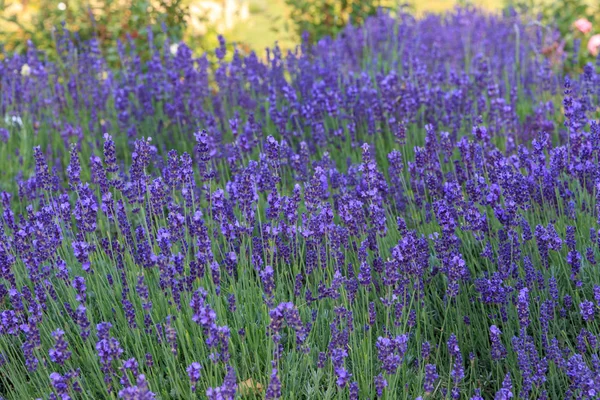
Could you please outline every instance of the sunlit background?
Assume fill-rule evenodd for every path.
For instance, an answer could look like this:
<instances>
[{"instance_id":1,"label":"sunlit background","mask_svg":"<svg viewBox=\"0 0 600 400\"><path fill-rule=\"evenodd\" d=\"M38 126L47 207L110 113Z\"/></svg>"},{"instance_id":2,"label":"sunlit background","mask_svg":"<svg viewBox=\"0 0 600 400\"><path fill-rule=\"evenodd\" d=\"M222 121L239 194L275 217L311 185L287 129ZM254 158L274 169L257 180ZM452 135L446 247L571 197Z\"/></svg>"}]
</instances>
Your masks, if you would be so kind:
<instances>
[{"instance_id":1,"label":"sunlit background","mask_svg":"<svg viewBox=\"0 0 600 400\"><path fill-rule=\"evenodd\" d=\"M299 20L312 19L311 23L319 24L318 15L323 15L331 20L344 20L339 24L346 24L351 14L357 19L361 18L361 12L370 12L373 7L407 7L419 14L430 11L441 11L453 7L457 3L452 0L421 0L405 2L378 0L352 0L348 1L328 0L155 0L149 1L127 0L95 0L88 2L76 0L0 0L0 8L2 12L0 27L0 41L11 50L24 48L27 40L32 40L40 47L49 46L45 42L51 40L52 28L64 21L70 30L80 32L82 36L90 36L92 29L104 41L110 41L130 35L134 37L140 34L139 30L149 23L165 21L172 34L189 42L196 42L196 48L208 46L217 34L222 34L230 40L255 49L263 49L277 40L282 48L290 47L298 42L297 27ZM484 8L498 10L508 5L504 0L484 0L474 3ZM532 3L526 0L522 5L528 6ZM89 17L90 12L94 17L95 23Z\"/></svg>"},{"instance_id":2,"label":"sunlit background","mask_svg":"<svg viewBox=\"0 0 600 400\"><path fill-rule=\"evenodd\" d=\"M498 13L509 13L515 10L527 18L546 25L560 33L550 52L558 52L575 47L585 51L588 40L599 32L583 32L574 28L574 22L580 18L595 24L599 3L587 0L552 1L548 0L482 0L478 1L430 0L174 0L0 0L0 35L1 57L12 52L24 53L31 44L52 58L55 50L55 30L66 29L82 41L97 38L100 47L109 61L118 59L117 50L119 41L127 48L133 45L142 58L148 54L148 33L151 32L155 44L186 42L197 55L212 51L218 44L218 35L223 35L229 45L234 45L242 52L255 51L261 58L266 55L265 49L277 43L283 50L292 49L300 42L301 33L306 32L309 39L314 42L326 36L335 36L348 22L359 26L364 19L382 9L392 12L399 9L413 13L417 17L429 12L442 12L457 6L469 5Z\"/></svg>"}]
</instances>

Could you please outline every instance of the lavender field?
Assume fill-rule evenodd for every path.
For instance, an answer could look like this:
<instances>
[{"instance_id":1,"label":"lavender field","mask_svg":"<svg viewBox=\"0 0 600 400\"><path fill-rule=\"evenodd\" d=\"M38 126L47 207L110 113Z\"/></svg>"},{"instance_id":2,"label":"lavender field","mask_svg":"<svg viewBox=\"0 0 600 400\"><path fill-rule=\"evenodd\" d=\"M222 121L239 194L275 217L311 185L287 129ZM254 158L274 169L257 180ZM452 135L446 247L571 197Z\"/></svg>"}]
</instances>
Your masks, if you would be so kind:
<instances>
[{"instance_id":1,"label":"lavender field","mask_svg":"<svg viewBox=\"0 0 600 400\"><path fill-rule=\"evenodd\" d=\"M49 60L31 46L26 56L6 54L0 65L0 399L423 399L600 399L600 218L600 63L567 75L543 50L555 40L555 32L516 16L501 16L463 7L443 16L378 15L361 27L347 27L339 37L303 45L285 55L278 47L244 56L223 42L214 52L196 59L183 42L152 46L148 62L126 42L119 48L120 68L109 68L95 41L82 44L66 33L55 38L59 59Z\"/></svg>"}]
</instances>

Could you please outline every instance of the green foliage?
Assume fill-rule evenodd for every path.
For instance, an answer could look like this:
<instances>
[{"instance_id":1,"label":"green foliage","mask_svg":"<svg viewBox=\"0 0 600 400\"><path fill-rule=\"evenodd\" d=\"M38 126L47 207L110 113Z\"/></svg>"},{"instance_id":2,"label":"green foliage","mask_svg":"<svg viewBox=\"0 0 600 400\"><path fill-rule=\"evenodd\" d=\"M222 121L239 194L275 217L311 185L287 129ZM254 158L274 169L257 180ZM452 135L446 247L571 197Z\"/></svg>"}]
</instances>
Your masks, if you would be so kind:
<instances>
[{"instance_id":1,"label":"green foliage","mask_svg":"<svg viewBox=\"0 0 600 400\"><path fill-rule=\"evenodd\" d=\"M543 0L508 0L506 4L506 10L512 9L532 20L537 20L549 28L558 30L560 35L555 37L554 42L547 43L543 51L545 55L554 59L564 58L562 67L568 72L579 71L583 65L589 62L593 62L595 57L587 51L587 44L591 36L600 32L598 25L600 20L597 16L600 4L593 6L590 1L582 0L547 1ZM580 18L586 19L592 23L592 30L587 33L578 31L573 23Z\"/></svg>"},{"instance_id":2,"label":"green foliage","mask_svg":"<svg viewBox=\"0 0 600 400\"><path fill-rule=\"evenodd\" d=\"M57 27L63 26L83 40L87 40L96 37L102 49L108 51L109 61L116 62L116 54L111 54L110 49L116 49L116 40L127 41L131 39L136 46L142 58L147 55L147 29L149 25L156 35L164 30L168 37L178 40L182 38L185 31L188 14L188 9L184 4L184 0L97 0L93 1L65 0L61 2L54 0L38 0L26 6L17 0L0 0L0 9L5 11L0 16L0 41L8 51L23 52L27 47L27 42L31 41L38 49L48 51L51 58L54 45L54 33Z\"/></svg>"},{"instance_id":3,"label":"green foliage","mask_svg":"<svg viewBox=\"0 0 600 400\"><path fill-rule=\"evenodd\" d=\"M290 9L290 18L298 35L307 33L311 41L316 41L325 36L334 36L350 23L357 25L361 25L367 17L374 15L380 9L392 9L399 4L397 1L382 0L285 0L287 5Z\"/></svg>"},{"instance_id":4,"label":"green foliage","mask_svg":"<svg viewBox=\"0 0 600 400\"><path fill-rule=\"evenodd\" d=\"M550 23L556 26L560 31L564 35L572 31L573 23L577 18L586 17L592 21L593 17L589 4L586 0L565 0L558 2L531 0L509 0L507 5L513 8L520 13L534 15L538 15L542 17L542 21Z\"/></svg>"}]
</instances>

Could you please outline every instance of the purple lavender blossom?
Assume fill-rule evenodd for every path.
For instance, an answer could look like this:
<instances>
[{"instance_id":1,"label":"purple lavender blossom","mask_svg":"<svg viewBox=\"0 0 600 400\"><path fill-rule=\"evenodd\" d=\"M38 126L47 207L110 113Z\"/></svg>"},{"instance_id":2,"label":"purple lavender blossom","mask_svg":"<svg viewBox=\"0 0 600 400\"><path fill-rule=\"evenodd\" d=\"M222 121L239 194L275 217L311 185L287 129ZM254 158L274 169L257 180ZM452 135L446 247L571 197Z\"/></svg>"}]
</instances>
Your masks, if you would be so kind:
<instances>
[{"instance_id":1,"label":"purple lavender blossom","mask_svg":"<svg viewBox=\"0 0 600 400\"><path fill-rule=\"evenodd\" d=\"M595 315L595 306L593 302L591 301L584 301L579 304L580 309L580 313L584 321L589 322L593 320Z\"/></svg>"},{"instance_id":2,"label":"purple lavender blossom","mask_svg":"<svg viewBox=\"0 0 600 400\"><path fill-rule=\"evenodd\" d=\"M526 327L530 324L529 313L529 295L528 297L529 290L526 288L522 288L519 292L516 305L520 323L522 327Z\"/></svg>"},{"instance_id":3,"label":"purple lavender blossom","mask_svg":"<svg viewBox=\"0 0 600 400\"><path fill-rule=\"evenodd\" d=\"M198 362L194 362L188 366L186 370L192 386L191 387L193 392L197 391L196 390L196 384L200 378L200 374L202 367Z\"/></svg>"},{"instance_id":4,"label":"purple lavender blossom","mask_svg":"<svg viewBox=\"0 0 600 400\"><path fill-rule=\"evenodd\" d=\"M272 400L279 399L281 396L281 383L278 376L278 370L275 368L273 368L265 395L265 399Z\"/></svg>"},{"instance_id":5,"label":"purple lavender blossom","mask_svg":"<svg viewBox=\"0 0 600 400\"><path fill-rule=\"evenodd\" d=\"M388 386L388 382L387 381L383 376L384 375L378 374L374 379L375 386L377 394L380 398L383 394L384 389Z\"/></svg>"},{"instance_id":6,"label":"purple lavender blossom","mask_svg":"<svg viewBox=\"0 0 600 400\"><path fill-rule=\"evenodd\" d=\"M408 346L408 335L400 335L395 338L378 337L376 345L378 358L382 364L382 369L388 374L394 374L401 363Z\"/></svg>"},{"instance_id":7,"label":"purple lavender blossom","mask_svg":"<svg viewBox=\"0 0 600 400\"><path fill-rule=\"evenodd\" d=\"M148 384L143 374L140 374L137 378L136 385L124 389L118 392L119 398L126 400L152 400L156 398L155 394L149 390Z\"/></svg>"},{"instance_id":8,"label":"purple lavender blossom","mask_svg":"<svg viewBox=\"0 0 600 400\"><path fill-rule=\"evenodd\" d=\"M492 345L491 354L491 358L496 361L500 360L505 358L507 354L506 348L504 346L501 341L500 335L502 334L501 330L495 325L490 326L490 338Z\"/></svg>"},{"instance_id":9,"label":"purple lavender blossom","mask_svg":"<svg viewBox=\"0 0 600 400\"><path fill-rule=\"evenodd\" d=\"M4 52L0 65L0 153L5 158L0 205L0 343L0 365L22 397L64 399L93 396L130 399L149 399L167 396L233 400L237 397L237 374L263 380L265 398L315 396L313 379L330 378L339 397L482 398L596 398L600 392L599 335L596 316L600 301L596 270L600 240L596 223L600 222L600 125L596 120L600 96L598 64L574 65L589 55L561 56L561 34L516 12L494 15L470 7L416 17L402 10L393 15L381 11L324 39L303 37L297 49L285 52L277 45L262 55L229 45L221 35L212 54L197 56L187 44L155 36L158 27L148 27L146 36L126 37L107 58L98 37L85 42L66 27L56 30L55 57L48 57L30 42L23 53ZM273 360L265 378L243 357L254 355L258 368ZM315 358L299 375L293 369ZM88 351L91 332L96 332L95 347ZM104 380L85 375L98 369ZM155 395L149 386L162 385Z\"/></svg>"},{"instance_id":10,"label":"purple lavender blossom","mask_svg":"<svg viewBox=\"0 0 600 400\"><path fill-rule=\"evenodd\" d=\"M430 394L433 393L435 387L435 383L439 377L437 370L436 365L432 364L425 364L425 374L424 389L426 394Z\"/></svg>"},{"instance_id":11,"label":"purple lavender blossom","mask_svg":"<svg viewBox=\"0 0 600 400\"><path fill-rule=\"evenodd\" d=\"M64 338L65 331L58 329L52 332L52 336L55 340L55 346L49 350L49 356L51 361L60 365L63 365L65 361L69 359L71 355L71 351L68 350L68 345Z\"/></svg>"},{"instance_id":12,"label":"purple lavender blossom","mask_svg":"<svg viewBox=\"0 0 600 400\"><path fill-rule=\"evenodd\" d=\"M494 400L507 400L513 398L512 385L511 379L509 373L507 373L504 379L502 384L502 388L497 392L496 393L494 397Z\"/></svg>"}]
</instances>

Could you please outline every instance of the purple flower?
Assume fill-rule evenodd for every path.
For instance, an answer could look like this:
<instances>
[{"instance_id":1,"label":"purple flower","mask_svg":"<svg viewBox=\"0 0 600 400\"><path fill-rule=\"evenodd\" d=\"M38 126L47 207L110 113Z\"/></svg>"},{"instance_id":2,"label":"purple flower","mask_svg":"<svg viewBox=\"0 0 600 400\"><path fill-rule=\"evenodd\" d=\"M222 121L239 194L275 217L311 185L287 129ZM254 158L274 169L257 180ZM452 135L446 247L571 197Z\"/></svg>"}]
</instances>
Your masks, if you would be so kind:
<instances>
[{"instance_id":1,"label":"purple flower","mask_svg":"<svg viewBox=\"0 0 600 400\"><path fill-rule=\"evenodd\" d=\"M387 380L380 374L374 378L374 381L377 394L380 398L383 394L384 389L388 386Z\"/></svg>"},{"instance_id":2,"label":"purple flower","mask_svg":"<svg viewBox=\"0 0 600 400\"><path fill-rule=\"evenodd\" d=\"M85 278L79 276L74 279L72 283L72 287L76 290L77 294L76 296L76 300L81 303L85 303L87 297L86 294L86 290L87 290Z\"/></svg>"},{"instance_id":3,"label":"purple flower","mask_svg":"<svg viewBox=\"0 0 600 400\"><path fill-rule=\"evenodd\" d=\"M211 387L206 390L206 395L209 400L234 400L237 389L236 376L235 372L231 366L227 366L227 373L224 380L222 386L214 388Z\"/></svg>"},{"instance_id":4,"label":"purple flower","mask_svg":"<svg viewBox=\"0 0 600 400\"><path fill-rule=\"evenodd\" d=\"M453 379L455 385L459 383L463 379L465 375L464 370L463 359L462 354L459 347L457 338L453 333L450 337L447 343L448 351L453 360L453 367L450 374Z\"/></svg>"},{"instance_id":5,"label":"purple flower","mask_svg":"<svg viewBox=\"0 0 600 400\"><path fill-rule=\"evenodd\" d=\"M266 388L265 399L268 400L273 400L281 398L281 383L278 376L278 370L275 368L273 368L272 371L267 389Z\"/></svg>"},{"instance_id":6,"label":"purple flower","mask_svg":"<svg viewBox=\"0 0 600 400\"><path fill-rule=\"evenodd\" d=\"M118 172L115 144L111 136L107 133L105 133L104 136L103 155L104 153L104 162L106 166L106 171L109 173L114 173Z\"/></svg>"},{"instance_id":7,"label":"purple flower","mask_svg":"<svg viewBox=\"0 0 600 400\"><path fill-rule=\"evenodd\" d=\"M477 388L479 389L475 389L475 393L474 394L470 399L471 400L484 400L482 396L481 395L481 389Z\"/></svg>"},{"instance_id":8,"label":"purple flower","mask_svg":"<svg viewBox=\"0 0 600 400\"><path fill-rule=\"evenodd\" d=\"M408 346L408 335L400 335L392 339L384 337L379 337L376 342L377 354L378 358L382 364L382 369L388 374L394 374L401 363Z\"/></svg>"},{"instance_id":9,"label":"purple flower","mask_svg":"<svg viewBox=\"0 0 600 400\"><path fill-rule=\"evenodd\" d=\"M172 354L176 356L177 354L177 333L176 329L172 325L172 316L168 315L166 319L166 322L164 327L164 331L167 343L169 344Z\"/></svg>"},{"instance_id":10,"label":"purple flower","mask_svg":"<svg viewBox=\"0 0 600 400\"><path fill-rule=\"evenodd\" d=\"M594 296L594 300L596 301L597 306L599 306L600 308L600 285L594 285L593 292Z\"/></svg>"},{"instance_id":11,"label":"purple flower","mask_svg":"<svg viewBox=\"0 0 600 400\"><path fill-rule=\"evenodd\" d=\"M103 322L97 325L98 342L96 344L96 349L101 365L101 370L104 374L104 380L108 387L109 391L113 390L110 385L111 379L111 375L115 372L113 368L113 362L118 359L124 352L118 340L110 335L111 324Z\"/></svg>"},{"instance_id":12,"label":"purple flower","mask_svg":"<svg viewBox=\"0 0 600 400\"><path fill-rule=\"evenodd\" d=\"M68 374L63 376L56 372L52 372L49 376L52 386L58 395L62 400L70 400L71 398L69 394L69 378Z\"/></svg>"},{"instance_id":13,"label":"purple flower","mask_svg":"<svg viewBox=\"0 0 600 400\"><path fill-rule=\"evenodd\" d=\"M274 272L273 268L270 266L268 264L260 274L261 279L263 283L264 290L267 297L271 297L273 294L273 290L275 289Z\"/></svg>"},{"instance_id":14,"label":"purple flower","mask_svg":"<svg viewBox=\"0 0 600 400\"><path fill-rule=\"evenodd\" d=\"M157 397L154 393L149 390L148 384L143 374L140 374L137 378L136 385L124 389L118 392L119 398L126 400L153 400Z\"/></svg>"},{"instance_id":15,"label":"purple flower","mask_svg":"<svg viewBox=\"0 0 600 400\"><path fill-rule=\"evenodd\" d=\"M324 352L319 352L318 356L317 367L317 368L321 369L325 367L325 363L327 362L327 354Z\"/></svg>"},{"instance_id":16,"label":"purple flower","mask_svg":"<svg viewBox=\"0 0 600 400\"><path fill-rule=\"evenodd\" d=\"M90 233L95 232L96 229L98 206L95 195L87 184L80 184L77 189L79 196L74 209L73 214L77 223L77 227L83 232Z\"/></svg>"},{"instance_id":17,"label":"purple flower","mask_svg":"<svg viewBox=\"0 0 600 400\"><path fill-rule=\"evenodd\" d=\"M302 345L306 339L307 334L306 334L305 329L297 309L291 302L286 303L281 303L269 312L271 318L271 322L269 326L269 329L272 333L274 340L278 342L279 333L282 328L284 322L295 331L296 335L297 344Z\"/></svg>"},{"instance_id":18,"label":"purple flower","mask_svg":"<svg viewBox=\"0 0 600 400\"><path fill-rule=\"evenodd\" d=\"M76 322L80 328L81 332L80 333L84 341L86 341L90 334L90 329L89 331L90 324L89 320L87 316L87 310L85 306L79 305L75 312L75 318Z\"/></svg>"},{"instance_id":19,"label":"purple flower","mask_svg":"<svg viewBox=\"0 0 600 400\"><path fill-rule=\"evenodd\" d=\"M214 325L216 321L216 314L214 310L206 302L207 297L208 293L202 288L200 288L194 292L191 300L189 304L193 311L192 320L198 324L205 329L207 329Z\"/></svg>"},{"instance_id":20,"label":"purple flower","mask_svg":"<svg viewBox=\"0 0 600 400\"><path fill-rule=\"evenodd\" d=\"M352 376L347 369L343 368L335 368L335 373L337 377L336 384L341 388L345 387Z\"/></svg>"},{"instance_id":21,"label":"purple flower","mask_svg":"<svg viewBox=\"0 0 600 400\"><path fill-rule=\"evenodd\" d=\"M359 386L357 382L352 382L349 386L349 399L352 400L358 400L359 398Z\"/></svg>"},{"instance_id":22,"label":"purple flower","mask_svg":"<svg viewBox=\"0 0 600 400\"><path fill-rule=\"evenodd\" d=\"M69 359L72 353L68 349L68 343L64 339L64 334L65 332L60 329L58 329L52 332L52 336L55 340L55 346L49 350L49 356L51 361L60 365L63 365L65 361Z\"/></svg>"},{"instance_id":23,"label":"purple flower","mask_svg":"<svg viewBox=\"0 0 600 400\"><path fill-rule=\"evenodd\" d=\"M517 362L522 378L522 382L520 395L527 397L535 384L537 387L546 381L546 372L548 368L548 361L544 358L540 357L532 337L528 336L523 328L520 333L520 337L513 337L512 342L513 350L517 356Z\"/></svg>"},{"instance_id":24,"label":"purple flower","mask_svg":"<svg viewBox=\"0 0 600 400\"><path fill-rule=\"evenodd\" d=\"M189 378L192 385L192 391L196 391L196 384L200 378L200 372L202 368L202 367L198 362L194 362L188 366L186 370L187 373Z\"/></svg>"},{"instance_id":25,"label":"purple flower","mask_svg":"<svg viewBox=\"0 0 600 400\"><path fill-rule=\"evenodd\" d=\"M430 343L426 341L427 342L423 342L421 346L421 356L423 359L424 360L428 360L430 356L431 352L431 347Z\"/></svg>"},{"instance_id":26,"label":"purple flower","mask_svg":"<svg viewBox=\"0 0 600 400\"><path fill-rule=\"evenodd\" d=\"M600 286L594 280L600 241L595 223L600 222L600 124L596 121L600 95L598 66L590 63L565 83L561 98L561 57L543 57L536 51L561 40L557 32L547 31L514 13L491 16L471 8L458 8L445 16L378 13L322 41L305 35L296 52L269 48L265 57L229 46L220 35L213 68L210 55L196 57L187 45L153 37L157 27L148 27L148 38L131 38L117 46L114 60L106 58L99 39L83 42L65 28L56 32L56 61L29 44L23 54L4 52L0 65L0 154L6 158L0 197L0 341L3 346L0 365L12 372L7 387L27 387L27 396L60 399L84 397L76 368L103 375L104 383L82 376L86 391L99 398L199 397L218 400L236 399L237 377L231 365L250 352L273 360L263 395L269 399L283 398L285 379L297 380L285 389L303 388L313 372L330 380L341 397L362 398L415 396L460 399L558 398L599 398L600 356L596 314L600 309ZM296 362L315 356L314 370L294 376ZM164 368L182 363L187 372L164 379ZM550 276L567 267L571 281ZM264 304L250 304L257 285ZM154 396L144 375L161 387ZM43 145L28 152L25 147L30 140ZM97 333L90 354L90 331ZM461 341L451 332L460 325Z\"/></svg>"},{"instance_id":27,"label":"purple flower","mask_svg":"<svg viewBox=\"0 0 600 400\"><path fill-rule=\"evenodd\" d=\"M18 326L20 321L15 311L11 310L5 310L0 313L0 334L4 334L17 335L19 332L19 328Z\"/></svg>"},{"instance_id":28,"label":"purple flower","mask_svg":"<svg viewBox=\"0 0 600 400\"><path fill-rule=\"evenodd\" d=\"M425 374L424 389L427 394L433 393L435 387L435 383L439 377L437 370L436 365L432 364L425 364Z\"/></svg>"},{"instance_id":29,"label":"purple flower","mask_svg":"<svg viewBox=\"0 0 600 400\"><path fill-rule=\"evenodd\" d=\"M600 385L600 380L598 374L590 369L580 354L575 354L570 357L567 362L565 368L565 372L571 383L570 390L574 391L578 391L587 397L593 398L598 396Z\"/></svg>"},{"instance_id":30,"label":"purple flower","mask_svg":"<svg viewBox=\"0 0 600 400\"><path fill-rule=\"evenodd\" d=\"M519 292L516 305L520 323L522 327L526 327L530 324L529 315L529 295L528 297L529 290L526 288L522 288Z\"/></svg>"},{"instance_id":31,"label":"purple flower","mask_svg":"<svg viewBox=\"0 0 600 400\"><path fill-rule=\"evenodd\" d=\"M0 128L0 141L4 142L2 143L7 143L10 137L10 133L8 129L4 128Z\"/></svg>"},{"instance_id":32,"label":"purple flower","mask_svg":"<svg viewBox=\"0 0 600 400\"><path fill-rule=\"evenodd\" d=\"M492 360L498 361L505 358L507 354L506 348L504 346L501 341L500 335L502 334L501 330L495 325L490 326L490 339L492 343L491 356Z\"/></svg>"},{"instance_id":33,"label":"purple flower","mask_svg":"<svg viewBox=\"0 0 600 400\"><path fill-rule=\"evenodd\" d=\"M461 280L468 279L469 275L469 271L463 258L459 255L455 254L455 255L451 257L446 267L446 272L449 281L447 294L451 297L454 297L458 295L459 284L457 283Z\"/></svg>"},{"instance_id":34,"label":"purple flower","mask_svg":"<svg viewBox=\"0 0 600 400\"><path fill-rule=\"evenodd\" d=\"M51 190L52 185L50 176L49 169L44 156L39 146L34 148L35 168L36 178L44 190Z\"/></svg>"},{"instance_id":35,"label":"purple flower","mask_svg":"<svg viewBox=\"0 0 600 400\"><path fill-rule=\"evenodd\" d=\"M79 160L79 156L76 145L72 143L70 153L70 162L67 168L67 174L69 181L70 186L74 189L78 186L81 182L80 176L81 168Z\"/></svg>"},{"instance_id":36,"label":"purple flower","mask_svg":"<svg viewBox=\"0 0 600 400\"><path fill-rule=\"evenodd\" d=\"M458 343L458 341L455 334L451 334L447 342L448 351L451 357L456 358L462 357Z\"/></svg>"},{"instance_id":37,"label":"purple flower","mask_svg":"<svg viewBox=\"0 0 600 400\"><path fill-rule=\"evenodd\" d=\"M495 394L494 400L507 400L513 398L511 377L510 379L510 373L507 373L504 379L502 384L502 388Z\"/></svg>"},{"instance_id":38,"label":"purple flower","mask_svg":"<svg viewBox=\"0 0 600 400\"><path fill-rule=\"evenodd\" d=\"M591 301L584 301L579 304L580 309L580 313L584 321L589 322L593 320L595 315L595 306L593 302Z\"/></svg>"}]
</instances>

